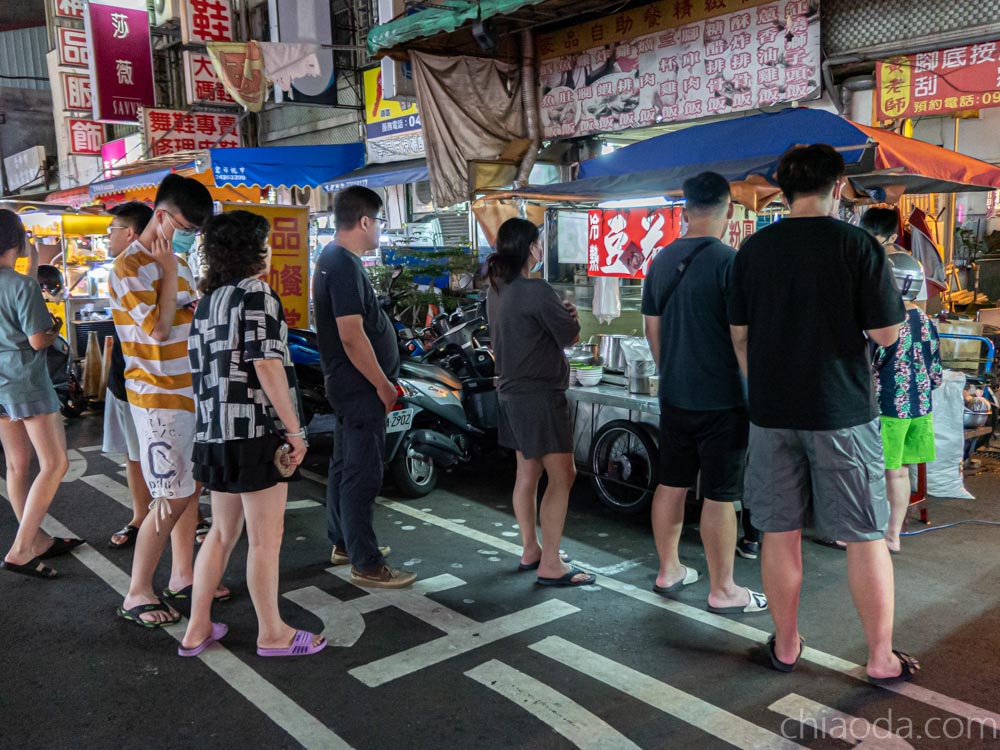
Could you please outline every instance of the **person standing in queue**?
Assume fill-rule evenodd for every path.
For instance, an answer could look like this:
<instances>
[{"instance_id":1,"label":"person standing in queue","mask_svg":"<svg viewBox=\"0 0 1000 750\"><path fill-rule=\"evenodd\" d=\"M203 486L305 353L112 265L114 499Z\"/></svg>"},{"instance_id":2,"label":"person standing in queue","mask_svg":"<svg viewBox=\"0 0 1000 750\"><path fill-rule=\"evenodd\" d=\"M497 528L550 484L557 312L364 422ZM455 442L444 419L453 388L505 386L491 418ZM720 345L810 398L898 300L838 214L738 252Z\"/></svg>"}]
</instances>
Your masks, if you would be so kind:
<instances>
[{"instance_id":1,"label":"person standing in queue","mask_svg":"<svg viewBox=\"0 0 1000 750\"><path fill-rule=\"evenodd\" d=\"M121 342L115 335L105 401L102 453L124 454L126 461L126 478L132 501L132 518L124 527L112 534L107 546L113 549L125 549L133 546L152 499L142 474L138 438L128 401L125 383L125 364ZM107 210L113 217L107 231L110 258L116 258L138 239L153 215L152 208L138 201L132 201Z\"/></svg>"},{"instance_id":2,"label":"person standing in queue","mask_svg":"<svg viewBox=\"0 0 1000 750\"><path fill-rule=\"evenodd\" d=\"M56 578L57 572L42 561L67 553L84 542L79 539L56 539L42 531L40 526L68 469L65 432L58 398L49 375L45 353L58 336L58 324L46 308L40 287L35 279L14 270L15 261L28 250L27 234L19 217L12 211L0 208L0 437L6 464L7 495L18 521L18 530L11 546L0 563L0 570L46 579ZM30 477L32 453L38 457L39 471L32 481Z\"/></svg>"},{"instance_id":3,"label":"person standing in queue","mask_svg":"<svg viewBox=\"0 0 1000 750\"><path fill-rule=\"evenodd\" d=\"M515 450L518 464L512 502L523 541L519 570L537 570L537 584L551 586L577 586L595 583L596 577L567 564L568 560L560 555L559 547L575 473L572 417L565 393L569 379L569 364L562 350L579 339L580 326L575 306L563 302L545 280L529 278L529 274L541 269L543 254L538 227L525 219L510 218L498 230L495 252L486 260L490 289L486 304L496 362L499 415L498 436L501 446ZM549 480L538 510L537 491L543 471ZM541 544L537 536L537 518L541 520Z\"/></svg>"},{"instance_id":4,"label":"person standing in queue","mask_svg":"<svg viewBox=\"0 0 1000 750\"><path fill-rule=\"evenodd\" d=\"M653 500L652 523L660 564L653 591L670 595L699 580L699 572L680 563L678 552L688 488L694 487L699 477L704 500L700 526L710 580L708 610L718 614L746 614L766 611L767 597L734 583L733 574L738 522L732 504L742 499L742 484L749 424L738 365L729 331L726 306L735 251L720 241L734 212L728 180L714 172L704 172L684 182L686 235L658 252L643 285L642 306L645 335L659 370L660 444L658 483Z\"/></svg>"},{"instance_id":5,"label":"person standing in queue","mask_svg":"<svg viewBox=\"0 0 1000 750\"><path fill-rule=\"evenodd\" d=\"M373 526L374 504L382 483L387 414L398 400L393 380L399 372L399 355L396 333L387 314L382 309L360 257L377 248L384 220L381 216L382 201L374 191L363 187L350 187L338 193L334 205L336 236L318 258L314 279L313 298L326 393L335 415L334 444L329 466L327 490L328 537L333 547L330 561L335 565L351 563L351 582L364 587L399 588L412 584L417 576L413 572L389 567L384 556L390 550L379 547Z\"/></svg>"},{"instance_id":6,"label":"person standing in queue","mask_svg":"<svg viewBox=\"0 0 1000 750\"><path fill-rule=\"evenodd\" d=\"M801 535L810 505L818 532L846 542L849 587L868 643L867 676L875 685L909 680L920 666L916 659L893 649L894 581L892 562L884 538L890 514L869 341L886 347L896 342L905 310L893 283L885 252L868 233L834 218L843 186L844 159L831 145L817 144L790 148L779 160L776 177L791 211L786 218L759 231L743 243L734 264L729 320L737 357L748 381L750 428L745 499L755 525L764 533L761 556L762 576L776 630L766 645L771 667L784 673L794 670L805 646L797 625L802 578Z\"/></svg>"},{"instance_id":7,"label":"person standing in queue","mask_svg":"<svg viewBox=\"0 0 1000 750\"><path fill-rule=\"evenodd\" d=\"M324 637L290 627L280 616L278 602L279 562L289 481L300 478L295 470L307 451L306 433L302 425L297 383L287 344L287 327L281 300L262 278L267 276L272 256L267 242L270 226L266 218L246 211L234 211L211 218L205 226L203 294L193 320L188 345L196 407L196 433L193 453L194 477L212 492L213 523L196 561L190 622L177 652L184 657L195 657L228 632L227 625L211 621L212 598L246 522L248 537L247 582L258 620L257 655L274 657L314 655L327 646Z\"/></svg>"}]
</instances>

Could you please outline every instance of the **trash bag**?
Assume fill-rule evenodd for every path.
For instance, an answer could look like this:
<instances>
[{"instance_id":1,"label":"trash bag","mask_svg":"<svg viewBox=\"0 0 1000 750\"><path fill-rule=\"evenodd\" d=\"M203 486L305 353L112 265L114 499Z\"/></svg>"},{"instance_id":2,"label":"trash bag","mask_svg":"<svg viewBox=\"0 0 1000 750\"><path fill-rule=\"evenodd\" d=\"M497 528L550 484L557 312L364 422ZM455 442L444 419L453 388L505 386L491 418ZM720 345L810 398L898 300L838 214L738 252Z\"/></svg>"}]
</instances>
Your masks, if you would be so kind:
<instances>
[{"instance_id":1,"label":"trash bag","mask_svg":"<svg viewBox=\"0 0 1000 750\"><path fill-rule=\"evenodd\" d=\"M941 386L932 392L933 419L935 436L936 460L927 464L927 493L935 497L973 500L974 496L965 489L961 471L964 455L964 393L966 378L964 373L945 369Z\"/></svg>"}]
</instances>

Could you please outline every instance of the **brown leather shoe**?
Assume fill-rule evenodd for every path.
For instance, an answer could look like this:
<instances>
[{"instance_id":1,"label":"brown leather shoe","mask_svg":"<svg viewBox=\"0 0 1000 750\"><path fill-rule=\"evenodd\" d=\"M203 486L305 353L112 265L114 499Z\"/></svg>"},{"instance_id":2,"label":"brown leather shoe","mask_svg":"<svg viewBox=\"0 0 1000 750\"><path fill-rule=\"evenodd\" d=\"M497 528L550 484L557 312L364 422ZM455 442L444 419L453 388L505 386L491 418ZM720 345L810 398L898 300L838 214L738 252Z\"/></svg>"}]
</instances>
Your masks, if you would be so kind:
<instances>
[{"instance_id":1,"label":"brown leather shoe","mask_svg":"<svg viewBox=\"0 0 1000 750\"><path fill-rule=\"evenodd\" d=\"M351 582L357 585L365 587L394 589L409 586L418 578L412 571L392 568L387 565L382 565L381 567L365 571L361 571L356 568L352 567L351 572Z\"/></svg>"},{"instance_id":2,"label":"brown leather shoe","mask_svg":"<svg viewBox=\"0 0 1000 750\"><path fill-rule=\"evenodd\" d=\"M345 565L350 563L350 559L348 551L346 549L335 546L332 551L331 556L331 563L335 566ZM391 551L391 547L387 546L380 546L379 550L383 557L389 555Z\"/></svg>"}]
</instances>

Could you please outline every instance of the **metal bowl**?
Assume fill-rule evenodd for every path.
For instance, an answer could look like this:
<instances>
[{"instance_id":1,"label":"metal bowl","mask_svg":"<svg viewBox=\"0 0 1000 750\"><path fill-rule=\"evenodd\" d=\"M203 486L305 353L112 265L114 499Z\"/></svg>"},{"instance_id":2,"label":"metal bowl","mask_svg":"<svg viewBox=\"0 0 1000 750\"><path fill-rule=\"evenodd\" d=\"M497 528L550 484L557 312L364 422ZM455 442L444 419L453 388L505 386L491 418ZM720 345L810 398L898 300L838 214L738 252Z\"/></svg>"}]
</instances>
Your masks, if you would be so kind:
<instances>
[{"instance_id":1,"label":"metal bowl","mask_svg":"<svg viewBox=\"0 0 1000 750\"><path fill-rule=\"evenodd\" d=\"M967 429L977 428L985 425L988 420L990 415L989 412L977 412L966 409L964 412L964 428Z\"/></svg>"}]
</instances>

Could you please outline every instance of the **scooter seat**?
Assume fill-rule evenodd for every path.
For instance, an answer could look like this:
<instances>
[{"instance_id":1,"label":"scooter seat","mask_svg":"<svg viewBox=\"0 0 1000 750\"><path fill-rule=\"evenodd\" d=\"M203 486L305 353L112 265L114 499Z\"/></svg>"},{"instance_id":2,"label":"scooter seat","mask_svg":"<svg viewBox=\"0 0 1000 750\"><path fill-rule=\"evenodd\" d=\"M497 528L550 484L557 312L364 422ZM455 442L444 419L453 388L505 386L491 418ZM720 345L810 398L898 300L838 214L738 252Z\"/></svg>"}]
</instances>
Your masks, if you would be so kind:
<instances>
[{"instance_id":1,"label":"scooter seat","mask_svg":"<svg viewBox=\"0 0 1000 750\"><path fill-rule=\"evenodd\" d=\"M454 374L445 369L435 365L415 362L403 361L401 364L401 374L436 382L452 390L462 390L462 383Z\"/></svg>"}]
</instances>

